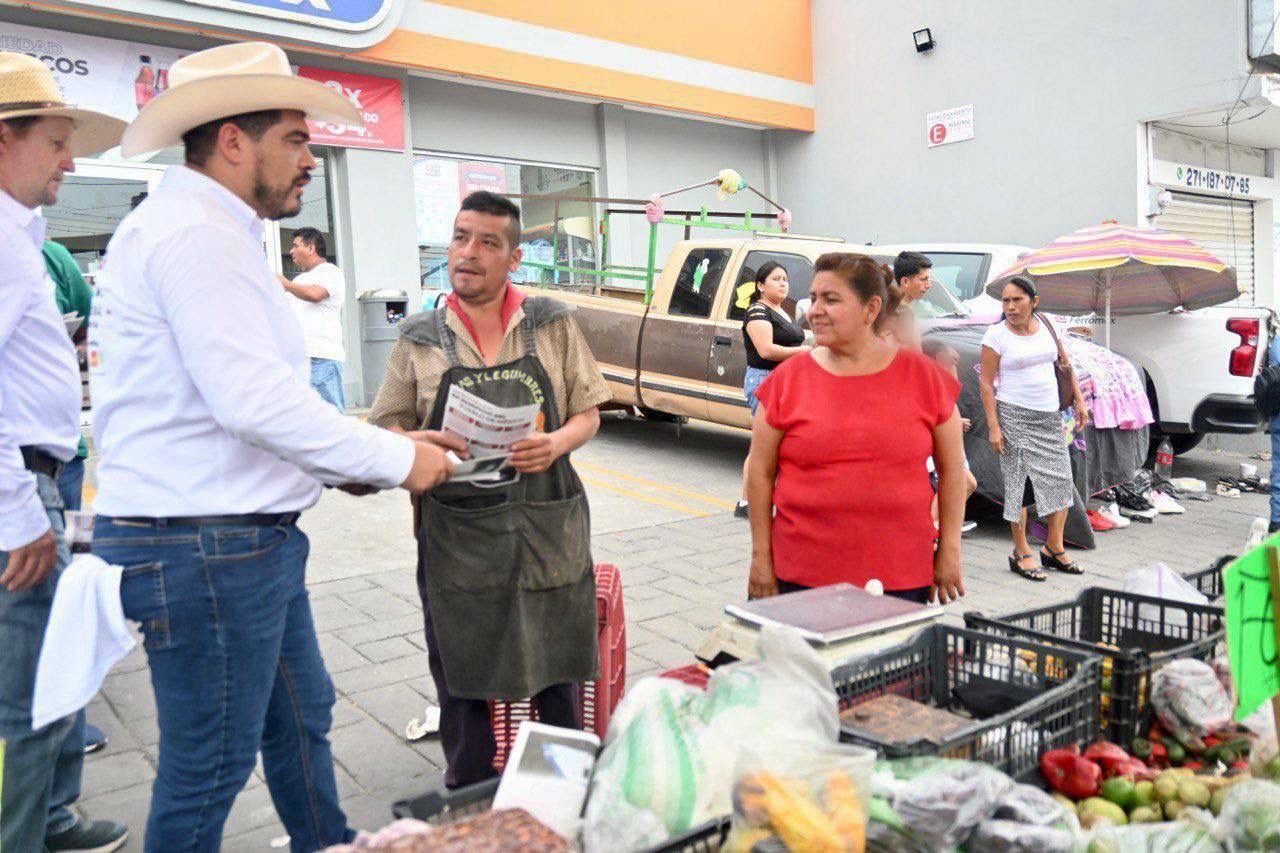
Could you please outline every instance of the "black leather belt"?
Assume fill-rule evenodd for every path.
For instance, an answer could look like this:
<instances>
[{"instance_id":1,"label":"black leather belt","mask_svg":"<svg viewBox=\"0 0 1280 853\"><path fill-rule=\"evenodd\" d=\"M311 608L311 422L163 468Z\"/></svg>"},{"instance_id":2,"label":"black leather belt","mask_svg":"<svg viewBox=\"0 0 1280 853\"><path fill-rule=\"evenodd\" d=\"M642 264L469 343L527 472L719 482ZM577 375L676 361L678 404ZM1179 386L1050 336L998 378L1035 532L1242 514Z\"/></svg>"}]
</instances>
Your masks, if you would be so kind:
<instances>
[{"instance_id":1,"label":"black leather belt","mask_svg":"<svg viewBox=\"0 0 1280 853\"><path fill-rule=\"evenodd\" d=\"M300 516L296 511L291 513L194 516L174 517L102 517L106 521L113 523L140 526L171 527L236 526L288 526L296 523Z\"/></svg>"},{"instance_id":2,"label":"black leather belt","mask_svg":"<svg viewBox=\"0 0 1280 853\"><path fill-rule=\"evenodd\" d=\"M24 466L28 470L34 473L46 475L55 480L59 479L65 464L52 455L33 446L21 446L20 450Z\"/></svg>"}]
</instances>

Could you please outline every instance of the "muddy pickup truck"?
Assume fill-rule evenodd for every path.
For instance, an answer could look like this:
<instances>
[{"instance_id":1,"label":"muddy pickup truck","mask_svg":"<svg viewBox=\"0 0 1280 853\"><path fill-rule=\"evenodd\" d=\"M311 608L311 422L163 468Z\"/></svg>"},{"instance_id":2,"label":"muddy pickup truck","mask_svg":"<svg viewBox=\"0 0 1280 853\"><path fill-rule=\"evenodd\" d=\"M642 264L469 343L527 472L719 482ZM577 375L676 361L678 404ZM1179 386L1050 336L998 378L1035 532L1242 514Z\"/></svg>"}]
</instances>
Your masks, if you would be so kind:
<instances>
[{"instance_id":1,"label":"muddy pickup truck","mask_svg":"<svg viewBox=\"0 0 1280 853\"><path fill-rule=\"evenodd\" d=\"M785 307L794 315L794 301L807 297L817 257L831 251L860 252L864 247L818 238L759 236L746 239L696 239L677 242L654 285L649 305L644 303L644 291L596 287L590 292L558 291L555 296L577 306L577 320L619 405L635 407L648 417L680 416L749 429L751 420L742 389L746 360L741 328L745 307L739 303L738 287L753 280L760 265L773 260L788 271L791 297ZM932 288L926 301L917 302L917 313L925 319L960 315L964 310L945 288ZM892 259L869 250L868 254L891 265Z\"/></svg>"}]
</instances>

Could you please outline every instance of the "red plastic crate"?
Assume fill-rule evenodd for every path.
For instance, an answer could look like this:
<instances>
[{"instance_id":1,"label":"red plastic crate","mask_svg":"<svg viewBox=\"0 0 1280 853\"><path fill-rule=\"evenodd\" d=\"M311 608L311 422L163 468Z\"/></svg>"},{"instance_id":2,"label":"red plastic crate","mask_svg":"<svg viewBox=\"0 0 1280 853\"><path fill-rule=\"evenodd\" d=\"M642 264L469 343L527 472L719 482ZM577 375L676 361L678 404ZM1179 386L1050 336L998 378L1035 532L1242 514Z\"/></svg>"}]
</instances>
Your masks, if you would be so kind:
<instances>
[{"instance_id":1,"label":"red plastic crate","mask_svg":"<svg viewBox=\"0 0 1280 853\"><path fill-rule=\"evenodd\" d=\"M625 685L626 651L625 614L620 570L614 564L597 564L595 568L600 674L598 680L581 684L579 696L583 727L603 738L614 710L621 699ZM506 702L490 702L490 714L497 748L493 767L501 773L522 721L538 719L530 699Z\"/></svg>"}]
</instances>

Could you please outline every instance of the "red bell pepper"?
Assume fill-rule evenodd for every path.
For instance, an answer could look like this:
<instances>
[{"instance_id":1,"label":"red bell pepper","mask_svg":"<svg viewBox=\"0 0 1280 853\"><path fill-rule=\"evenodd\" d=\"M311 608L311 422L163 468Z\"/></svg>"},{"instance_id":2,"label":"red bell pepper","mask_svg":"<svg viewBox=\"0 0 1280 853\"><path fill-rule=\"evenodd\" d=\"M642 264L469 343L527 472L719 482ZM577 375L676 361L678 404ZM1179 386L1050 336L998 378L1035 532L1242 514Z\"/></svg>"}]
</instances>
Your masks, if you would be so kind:
<instances>
[{"instance_id":1,"label":"red bell pepper","mask_svg":"<svg viewBox=\"0 0 1280 853\"><path fill-rule=\"evenodd\" d=\"M1168 767L1169 763L1168 751L1166 746L1158 741L1151 742L1151 754L1148 760L1149 764L1154 767Z\"/></svg>"},{"instance_id":2,"label":"red bell pepper","mask_svg":"<svg viewBox=\"0 0 1280 853\"><path fill-rule=\"evenodd\" d=\"M1053 789L1075 800L1082 800L1097 795L1100 789L1102 770L1097 764L1081 755L1078 746L1047 751L1040 757L1040 769L1045 778Z\"/></svg>"}]
</instances>

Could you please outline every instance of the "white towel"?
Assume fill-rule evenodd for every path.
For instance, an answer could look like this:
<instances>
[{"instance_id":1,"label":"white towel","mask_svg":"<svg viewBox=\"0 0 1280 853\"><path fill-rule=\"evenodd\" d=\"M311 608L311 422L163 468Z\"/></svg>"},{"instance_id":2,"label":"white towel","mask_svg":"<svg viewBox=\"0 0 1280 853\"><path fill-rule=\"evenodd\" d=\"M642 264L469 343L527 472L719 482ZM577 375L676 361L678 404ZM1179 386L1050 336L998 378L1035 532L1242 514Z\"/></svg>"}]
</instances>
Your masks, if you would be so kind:
<instances>
[{"instance_id":1,"label":"white towel","mask_svg":"<svg viewBox=\"0 0 1280 853\"><path fill-rule=\"evenodd\" d=\"M110 668L130 651L136 643L125 622L120 594L123 567L108 564L94 555L84 554L76 557L64 570L58 582L38 662L32 706L32 725L35 730L84 708L99 690Z\"/></svg>"}]
</instances>

